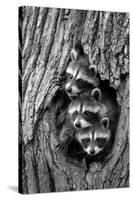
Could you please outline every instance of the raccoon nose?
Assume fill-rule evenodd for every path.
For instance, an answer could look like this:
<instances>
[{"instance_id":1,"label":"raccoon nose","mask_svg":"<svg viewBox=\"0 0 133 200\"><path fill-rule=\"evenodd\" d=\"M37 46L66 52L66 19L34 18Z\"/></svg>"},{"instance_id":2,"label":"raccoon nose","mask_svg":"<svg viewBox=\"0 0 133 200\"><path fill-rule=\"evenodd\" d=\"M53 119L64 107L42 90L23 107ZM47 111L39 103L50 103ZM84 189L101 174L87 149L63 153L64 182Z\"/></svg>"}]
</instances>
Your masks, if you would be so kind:
<instances>
[{"instance_id":1,"label":"raccoon nose","mask_svg":"<svg viewBox=\"0 0 133 200\"><path fill-rule=\"evenodd\" d=\"M68 93L71 93L72 92L72 88L68 87L67 90Z\"/></svg>"},{"instance_id":2,"label":"raccoon nose","mask_svg":"<svg viewBox=\"0 0 133 200\"><path fill-rule=\"evenodd\" d=\"M75 123L76 128L81 128L81 126L80 122L76 122L78 123Z\"/></svg>"},{"instance_id":3,"label":"raccoon nose","mask_svg":"<svg viewBox=\"0 0 133 200\"><path fill-rule=\"evenodd\" d=\"M94 155L95 154L95 150L93 148L90 152L91 155Z\"/></svg>"}]
</instances>

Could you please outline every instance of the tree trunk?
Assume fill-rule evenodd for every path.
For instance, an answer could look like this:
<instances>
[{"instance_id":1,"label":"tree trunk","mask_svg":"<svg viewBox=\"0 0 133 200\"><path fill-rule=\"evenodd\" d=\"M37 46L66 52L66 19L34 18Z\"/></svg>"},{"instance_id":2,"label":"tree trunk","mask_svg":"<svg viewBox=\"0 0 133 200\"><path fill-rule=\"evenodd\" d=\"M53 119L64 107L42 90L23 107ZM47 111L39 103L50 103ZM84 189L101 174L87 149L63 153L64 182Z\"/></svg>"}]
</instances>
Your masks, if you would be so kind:
<instances>
[{"instance_id":1,"label":"tree trunk","mask_svg":"<svg viewBox=\"0 0 133 200\"><path fill-rule=\"evenodd\" d=\"M22 193L31 193L52 192L109 188L129 187L129 13L104 12L62 9L31 7L21 7L19 10L19 84L20 97L19 102L20 115L19 120L19 191ZM84 52L88 55L90 62L97 65L101 80L109 79L110 86L114 87L117 93L117 99L121 107L121 112L114 145L109 160L105 163L92 163L87 168L83 158L82 162L73 162L58 152L55 147L57 142L54 136L55 133L54 112L51 116L51 110L49 106L53 97L60 87L59 83L70 58L70 52L75 38L81 39L82 44L84 48Z\"/></svg>"}]
</instances>

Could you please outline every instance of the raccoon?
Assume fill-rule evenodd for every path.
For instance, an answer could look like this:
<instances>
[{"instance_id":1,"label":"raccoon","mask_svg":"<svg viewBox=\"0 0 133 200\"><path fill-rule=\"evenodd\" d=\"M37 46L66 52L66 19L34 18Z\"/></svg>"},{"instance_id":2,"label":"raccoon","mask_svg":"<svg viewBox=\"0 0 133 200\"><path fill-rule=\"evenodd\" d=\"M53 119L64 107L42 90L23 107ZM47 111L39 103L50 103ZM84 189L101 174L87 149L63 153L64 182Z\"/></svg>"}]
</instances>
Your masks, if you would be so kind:
<instances>
[{"instance_id":1,"label":"raccoon","mask_svg":"<svg viewBox=\"0 0 133 200\"><path fill-rule=\"evenodd\" d=\"M114 136L115 136L114 132L115 130L113 124L112 125L108 117L104 117L100 119L102 120L97 121L94 125L90 127L86 130L77 130L75 136L77 140L81 145L86 155L94 159L94 158L98 159L98 157L104 156L108 154L111 150L114 140Z\"/></svg>"},{"instance_id":2,"label":"raccoon","mask_svg":"<svg viewBox=\"0 0 133 200\"><path fill-rule=\"evenodd\" d=\"M89 108L86 106L93 106L97 105L97 90L95 90L91 96L85 95L86 94L77 97L77 98L70 102L70 104L65 109L61 109L59 112L58 110L56 122L57 133L59 133L59 138L57 147L59 150L62 149L66 149L68 145L73 139L75 135L75 129L84 129L89 127L93 125L93 123L99 119L99 115L96 113L92 112L88 112L87 108Z\"/></svg>"},{"instance_id":3,"label":"raccoon","mask_svg":"<svg viewBox=\"0 0 133 200\"><path fill-rule=\"evenodd\" d=\"M80 95L75 99L63 110L58 115L56 124L58 129L59 137L57 148L60 150L67 149L68 146L75 137L77 132L79 131L83 132L94 127L96 127L96 122L100 122L101 118L106 119L101 121L102 127L107 122L107 118L110 122L112 130L116 128L117 126L118 116L119 110L118 105L114 99L110 98L109 99L107 92L102 94L100 89L98 88L94 88L89 96L87 93Z\"/></svg>"},{"instance_id":4,"label":"raccoon","mask_svg":"<svg viewBox=\"0 0 133 200\"><path fill-rule=\"evenodd\" d=\"M118 121L119 114L120 112L120 108L117 101L116 93L114 89L110 87L104 88L105 87L101 88L101 90L98 88L93 89L91 93L91 97L92 95L96 101L92 104L89 100L88 111L91 112L99 114L100 119L101 118L103 117L107 117L112 121Z\"/></svg>"},{"instance_id":5,"label":"raccoon","mask_svg":"<svg viewBox=\"0 0 133 200\"><path fill-rule=\"evenodd\" d=\"M83 105L80 104L85 104L84 107L85 107L89 98L87 94L87 98L83 95L76 98L69 102L69 105L67 102L67 98L65 98L66 100L62 105L64 95L62 94L64 93L57 93L56 97L54 100L54 105L52 110L55 110L56 116L55 122L57 131L58 144L57 146L58 150L67 148L68 145L74 137L75 132L75 128L86 128L89 126L91 126L93 121L97 120L97 114L91 112L87 113L87 112L88 111L84 112L84 118L80 116L82 116L82 109L79 107ZM92 104L94 104L94 100L96 97L96 92L97 91L93 92L93 96L95 96L95 98L91 97L89 101L93 100L92 101ZM80 112L77 116L78 109L80 109L80 111ZM81 122L82 123L78 122L81 118Z\"/></svg>"},{"instance_id":6,"label":"raccoon","mask_svg":"<svg viewBox=\"0 0 133 200\"><path fill-rule=\"evenodd\" d=\"M108 117L110 120L115 122L118 121L119 114L120 110L119 106L114 96L113 99L109 93L112 91L102 91L98 88L94 88L96 89L93 89L90 95L89 95L85 93L78 97L70 103L68 110L71 120L72 122L73 120L73 126L77 129L83 129L87 128L91 126L97 121L103 117Z\"/></svg>"},{"instance_id":7,"label":"raccoon","mask_svg":"<svg viewBox=\"0 0 133 200\"><path fill-rule=\"evenodd\" d=\"M79 96L71 102L69 106L68 111L70 118L73 123L73 126L77 129L85 129L91 126L97 121L99 120L100 116L101 113L105 112L106 107L100 102L101 96L101 91L98 89L93 89L90 95L86 94L86 93Z\"/></svg>"},{"instance_id":8,"label":"raccoon","mask_svg":"<svg viewBox=\"0 0 133 200\"><path fill-rule=\"evenodd\" d=\"M72 98L82 93L91 91L91 90L99 85L99 79L97 75L97 67L94 65L90 65L88 58L89 57L85 54L83 54L83 50L81 46L79 48L79 45L76 49L72 49L71 54L71 61L66 70L66 74L67 80L66 79L65 89L69 97Z\"/></svg>"}]
</instances>

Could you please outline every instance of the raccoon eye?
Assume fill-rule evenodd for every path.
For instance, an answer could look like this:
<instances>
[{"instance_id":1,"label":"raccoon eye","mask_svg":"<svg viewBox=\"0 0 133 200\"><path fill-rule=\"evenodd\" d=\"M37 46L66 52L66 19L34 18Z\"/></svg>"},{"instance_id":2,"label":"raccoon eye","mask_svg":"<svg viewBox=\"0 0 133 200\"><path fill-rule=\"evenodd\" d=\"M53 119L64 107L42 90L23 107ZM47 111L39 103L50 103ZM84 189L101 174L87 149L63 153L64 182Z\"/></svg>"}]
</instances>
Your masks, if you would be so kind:
<instances>
[{"instance_id":1,"label":"raccoon eye","mask_svg":"<svg viewBox=\"0 0 133 200\"><path fill-rule=\"evenodd\" d=\"M82 143L86 148L90 142L90 138L85 138L81 140Z\"/></svg>"},{"instance_id":2,"label":"raccoon eye","mask_svg":"<svg viewBox=\"0 0 133 200\"><path fill-rule=\"evenodd\" d=\"M78 79L78 82L81 83L84 81L82 79Z\"/></svg>"},{"instance_id":3,"label":"raccoon eye","mask_svg":"<svg viewBox=\"0 0 133 200\"><path fill-rule=\"evenodd\" d=\"M90 142L90 138L87 138L86 141L88 144Z\"/></svg>"},{"instance_id":4,"label":"raccoon eye","mask_svg":"<svg viewBox=\"0 0 133 200\"><path fill-rule=\"evenodd\" d=\"M76 111L72 114L73 120L75 120L78 114L78 111Z\"/></svg>"},{"instance_id":5,"label":"raccoon eye","mask_svg":"<svg viewBox=\"0 0 133 200\"><path fill-rule=\"evenodd\" d=\"M96 142L98 145L99 146L103 146L106 142L106 138L98 138L97 137Z\"/></svg>"},{"instance_id":6,"label":"raccoon eye","mask_svg":"<svg viewBox=\"0 0 133 200\"><path fill-rule=\"evenodd\" d=\"M78 78L77 83L81 85L85 83L86 82L81 79L79 79Z\"/></svg>"},{"instance_id":7,"label":"raccoon eye","mask_svg":"<svg viewBox=\"0 0 133 200\"><path fill-rule=\"evenodd\" d=\"M68 73L67 72L67 77L70 79L74 78L73 77L73 75Z\"/></svg>"},{"instance_id":8,"label":"raccoon eye","mask_svg":"<svg viewBox=\"0 0 133 200\"><path fill-rule=\"evenodd\" d=\"M85 116L89 116L90 112L88 111L86 111L82 114Z\"/></svg>"},{"instance_id":9,"label":"raccoon eye","mask_svg":"<svg viewBox=\"0 0 133 200\"><path fill-rule=\"evenodd\" d=\"M74 115L78 115L78 111L76 111L75 110Z\"/></svg>"}]
</instances>

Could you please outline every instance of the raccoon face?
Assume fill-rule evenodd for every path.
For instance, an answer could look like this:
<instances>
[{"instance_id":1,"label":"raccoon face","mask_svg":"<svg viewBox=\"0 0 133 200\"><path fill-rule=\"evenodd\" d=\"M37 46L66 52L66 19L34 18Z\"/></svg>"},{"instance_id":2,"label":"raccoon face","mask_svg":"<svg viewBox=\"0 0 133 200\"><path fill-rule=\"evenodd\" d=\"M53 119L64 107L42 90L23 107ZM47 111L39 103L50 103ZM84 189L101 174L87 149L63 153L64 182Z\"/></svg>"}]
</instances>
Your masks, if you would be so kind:
<instances>
[{"instance_id":1,"label":"raccoon face","mask_svg":"<svg viewBox=\"0 0 133 200\"><path fill-rule=\"evenodd\" d=\"M99 84L99 80L96 75L97 73L96 66L92 66L92 64L89 68L89 64L86 58L84 57L80 58L76 61L72 61L67 68L66 73L67 79L65 88L67 93L69 97L77 96L81 93L88 92L92 90L94 88Z\"/></svg>"},{"instance_id":2,"label":"raccoon face","mask_svg":"<svg viewBox=\"0 0 133 200\"><path fill-rule=\"evenodd\" d=\"M85 131L86 130L78 131L80 132L76 133L76 137L79 142L83 148L84 151L91 156L97 155L98 154L102 151L103 151L105 147L108 143L111 136L110 130L109 127L109 118L105 117L106 118L102 118L101 121L89 128Z\"/></svg>"},{"instance_id":3,"label":"raccoon face","mask_svg":"<svg viewBox=\"0 0 133 200\"><path fill-rule=\"evenodd\" d=\"M82 112L84 111L82 111L80 106L81 106L78 102L74 102L74 103L71 107L70 105L69 113L71 117L71 119L75 128L78 129L83 129L91 126L91 124L89 120L86 119L89 118L90 120L90 113L87 113L87 111Z\"/></svg>"},{"instance_id":4,"label":"raccoon face","mask_svg":"<svg viewBox=\"0 0 133 200\"><path fill-rule=\"evenodd\" d=\"M72 122L75 128L78 129L85 129L91 126L97 121L99 120L99 111L101 110L101 106L95 98L96 97L85 95L80 95L82 96L78 97L70 103L68 111L69 114Z\"/></svg>"}]
</instances>

